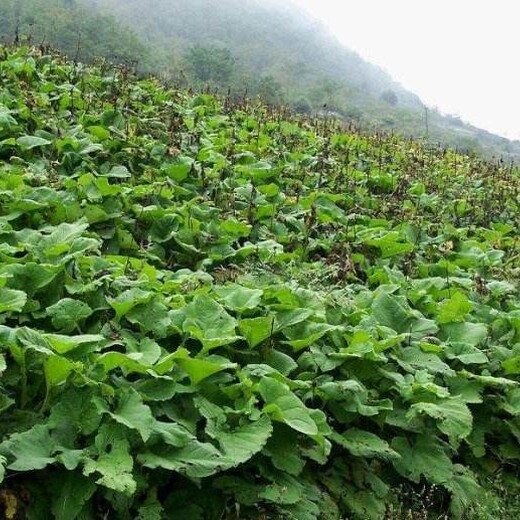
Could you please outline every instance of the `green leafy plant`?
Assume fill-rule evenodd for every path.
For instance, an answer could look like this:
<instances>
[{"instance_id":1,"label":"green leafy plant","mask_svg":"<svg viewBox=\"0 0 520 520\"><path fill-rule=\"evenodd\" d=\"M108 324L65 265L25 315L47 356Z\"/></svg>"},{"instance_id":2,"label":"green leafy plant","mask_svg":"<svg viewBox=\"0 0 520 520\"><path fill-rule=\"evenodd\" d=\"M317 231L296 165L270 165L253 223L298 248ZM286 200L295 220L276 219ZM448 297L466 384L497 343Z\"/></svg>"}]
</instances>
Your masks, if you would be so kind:
<instances>
[{"instance_id":1,"label":"green leafy plant","mask_svg":"<svg viewBox=\"0 0 520 520\"><path fill-rule=\"evenodd\" d=\"M394 137L346 132L335 121L301 121L259 104L233 104L231 100L168 90L153 80L132 78L126 69L110 71L84 67L25 47L0 52L0 419L0 507L7 518L19 513L31 518L86 519L104 518L179 519L283 518L299 520L352 518L379 519L392 514L394 490L400 487L418 495L434 488L430 506L436 514L461 519L479 504L482 482L496 471L516 475L520 450L520 335L518 209L519 172Z\"/></svg>"}]
</instances>

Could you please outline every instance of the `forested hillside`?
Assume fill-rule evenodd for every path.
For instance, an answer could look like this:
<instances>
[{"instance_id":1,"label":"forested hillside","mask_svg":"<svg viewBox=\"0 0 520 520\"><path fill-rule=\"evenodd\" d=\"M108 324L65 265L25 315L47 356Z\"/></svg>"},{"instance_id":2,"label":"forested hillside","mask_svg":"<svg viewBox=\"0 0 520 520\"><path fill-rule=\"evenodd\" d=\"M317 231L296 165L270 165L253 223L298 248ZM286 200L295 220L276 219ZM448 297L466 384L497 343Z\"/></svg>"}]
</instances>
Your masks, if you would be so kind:
<instances>
[{"instance_id":1,"label":"forested hillside","mask_svg":"<svg viewBox=\"0 0 520 520\"><path fill-rule=\"evenodd\" d=\"M364 128L377 128L438 142L464 150L470 150L506 159L520 159L520 142L513 142L465 124L455 117L444 116L431 108L427 111L419 99L399 86L384 71L370 64L335 40L326 29L289 2L246 0L147 0L3 0L0 6L0 35L13 42L16 32L23 41L28 38L36 44L43 42L56 46L70 56L88 60L101 55L115 62L135 63L142 72L163 75L179 85L218 88L225 93L229 88L237 95L259 96L268 103L285 104L302 113L331 113L354 122ZM138 33L139 39L132 34L132 29ZM348 19L345 23L360 23Z\"/></svg>"},{"instance_id":2,"label":"forested hillside","mask_svg":"<svg viewBox=\"0 0 520 520\"><path fill-rule=\"evenodd\" d=\"M87 61L104 58L116 63L124 63L128 65L142 64L146 67L150 56L148 49L132 31L118 23L113 16L100 14L72 0L0 0L0 40L11 43L17 41L21 43L31 43L38 46L48 46L60 50L72 59Z\"/></svg>"},{"instance_id":3,"label":"forested hillside","mask_svg":"<svg viewBox=\"0 0 520 520\"><path fill-rule=\"evenodd\" d=\"M136 30L153 51L156 61L155 68L169 71L176 78L185 73L189 83L208 83L241 92L247 87L250 94L259 95L267 102L290 104L299 110L311 112L321 111L322 107L358 122L364 127L374 126L406 135L425 138L454 147L483 152L489 155L520 158L520 142L515 143L465 124L455 117L444 116L430 108L427 115L424 106L418 97L396 84L386 72L364 60L338 42L326 28L289 1L233 0L147 0L83 0L106 13L116 13L121 20ZM221 50L229 51L228 67L222 57ZM361 20L345 19L345 24L368 23ZM197 64L207 73L209 64L209 74L200 74ZM198 53L192 51L194 45L202 46ZM215 61L211 59L210 51L216 52Z\"/></svg>"},{"instance_id":4,"label":"forested hillside","mask_svg":"<svg viewBox=\"0 0 520 520\"><path fill-rule=\"evenodd\" d=\"M517 169L378 133L355 133L333 119L299 119L285 109L165 88L152 79L135 79L126 68L88 67L30 48L0 48L0 471L0 515L8 519L113 520L380 520L439 519L490 520L519 518L520 402L520 177Z\"/></svg>"}]
</instances>

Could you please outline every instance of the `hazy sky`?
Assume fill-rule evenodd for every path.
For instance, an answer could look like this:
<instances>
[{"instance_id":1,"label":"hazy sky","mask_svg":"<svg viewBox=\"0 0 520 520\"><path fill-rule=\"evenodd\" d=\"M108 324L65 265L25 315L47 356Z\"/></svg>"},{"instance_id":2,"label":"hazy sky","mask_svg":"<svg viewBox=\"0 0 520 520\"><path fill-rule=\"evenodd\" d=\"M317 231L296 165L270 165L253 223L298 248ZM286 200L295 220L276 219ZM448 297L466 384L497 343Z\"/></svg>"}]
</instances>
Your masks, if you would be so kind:
<instances>
[{"instance_id":1,"label":"hazy sky","mask_svg":"<svg viewBox=\"0 0 520 520\"><path fill-rule=\"evenodd\" d=\"M487 130L520 140L520 1L514 0L294 0L325 22L341 41L368 60L381 66L408 89L419 95L426 104L437 107L444 113L457 114L467 121Z\"/></svg>"}]
</instances>

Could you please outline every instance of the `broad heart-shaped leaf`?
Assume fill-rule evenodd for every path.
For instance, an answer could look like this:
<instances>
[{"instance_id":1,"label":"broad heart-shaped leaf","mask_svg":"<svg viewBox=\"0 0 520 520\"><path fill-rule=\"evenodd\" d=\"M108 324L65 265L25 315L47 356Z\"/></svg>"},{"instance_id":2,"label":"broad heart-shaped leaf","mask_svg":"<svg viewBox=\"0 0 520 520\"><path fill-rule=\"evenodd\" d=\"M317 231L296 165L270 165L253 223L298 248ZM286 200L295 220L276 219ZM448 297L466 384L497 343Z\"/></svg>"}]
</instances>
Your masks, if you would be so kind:
<instances>
[{"instance_id":1,"label":"broad heart-shaped leaf","mask_svg":"<svg viewBox=\"0 0 520 520\"><path fill-rule=\"evenodd\" d=\"M370 246L377 247L381 250L381 258L389 258L394 256L403 255L414 250L414 245L410 243L404 243L400 242L401 238L399 232L391 232L380 238L368 240L365 243Z\"/></svg>"},{"instance_id":2,"label":"broad heart-shaped leaf","mask_svg":"<svg viewBox=\"0 0 520 520\"><path fill-rule=\"evenodd\" d=\"M142 402L141 396L134 389L129 389L120 400L118 406L114 412L108 412L111 417L117 422L124 425L129 428L137 430L145 443L152 433L155 421L150 408Z\"/></svg>"},{"instance_id":3,"label":"broad heart-shaped leaf","mask_svg":"<svg viewBox=\"0 0 520 520\"><path fill-rule=\"evenodd\" d=\"M372 314L378 323L394 330L400 333L409 332L409 322L411 314L410 310L406 305L402 298L382 292L374 300L372 304Z\"/></svg>"},{"instance_id":4,"label":"broad heart-shaped leaf","mask_svg":"<svg viewBox=\"0 0 520 520\"><path fill-rule=\"evenodd\" d=\"M89 225L85 219L72 223L62 223L55 227L45 228L51 233L44 237L39 245L48 256L57 256L69 250L74 239L79 237L88 229Z\"/></svg>"},{"instance_id":5,"label":"broad heart-shaped leaf","mask_svg":"<svg viewBox=\"0 0 520 520\"><path fill-rule=\"evenodd\" d=\"M132 177L131 176L131 174L128 169L124 166L118 165L120 166L114 166L106 175L106 177L113 178L123 179Z\"/></svg>"},{"instance_id":6,"label":"broad heart-shaped leaf","mask_svg":"<svg viewBox=\"0 0 520 520\"><path fill-rule=\"evenodd\" d=\"M441 339L451 343L459 343L473 347L475 347L481 343L487 338L488 332L487 327L482 323L465 322L461 323L447 323L442 325L440 335Z\"/></svg>"},{"instance_id":7,"label":"broad heart-shaped leaf","mask_svg":"<svg viewBox=\"0 0 520 520\"><path fill-rule=\"evenodd\" d=\"M296 504L304 498L305 489L298 479L286 474L280 473L277 477L275 482L269 485L261 492L259 496L270 502L287 505L290 504Z\"/></svg>"},{"instance_id":8,"label":"broad heart-shaped leaf","mask_svg":"<svg viewBox=\"0 0 520 520\"><path fill-rule=\"evenodd\" d=\"M273 429L271 422L268 416L263 416L255 422L249 422L237 428L231 432L220 430L216 432L216 440L218 441L222 451L227 458L236 466L247 461L255 454L262 450L270 436Z\"/></svg>"},{"instance_id":9,"label":"broad heart-shaped leaf","mask_svg":"<svg viewBox=\"0 0 520 520\"><path fill-rule=\"evenodd\" d=\"M446 449L435 436L422 434L418 436L415 442L411 442L407 439L403 437L397 437L392 440L391 447L400 454L401 458L396 459L392 459L392 463L398 473L416 483L419 483L423 475L429 482L437 484L443 484L449 481L453 474L453 466Z\"/></svg>"},{"instance_id":10,"label":"broad heart-shaped leaf","mask_svg":"<svg viewBox=\"0 0 520 520\"><path fill-rule=\"evenodd\" d=\"M133 288L123 292L113 299L107 298L109 304L116 312L116 316L118 319L124 316L135 307L141 304L146 304L152 299L153 295L152 291L147 291L137 288Z\"/></svg>"},{"instance_id":11,"label":"broad heart-shaped leaf","mask_svg":"<svg viewBox=\"0 0 520 520\"><path fill-rule=\"evenodd\" d=\"M237 323L236 319L229 315L221 305L206 295L197 295L189 305L182 309L172 316L175 321L179 320L181 323L182 330L201 342L205 351L235 342L239 338L235 331Z\"/></svg>"},{"instance_id":12,"label":"broad heart-shaped leaf","mask_svg":"<svg viewBox=\"0 0 520 520\"><path fill-rule=\"evenodd\" d=\"M165 168L165 172L168 177L177 182L181 182L185 180L188 176L193 166L194 162L192 158L184 156L180 156L175 159L175 161L169 164Z\"/></svg>"},{"instance_id":13,"label":"broad heart-shaped leaf","mask_svg":"<svg viewBox=\"0 0 520 520\"><path fill-rule=\"evenodd\" d=\"M482 488L477 482L475 475L467 468L459 464L455 464L452 478L444 484L444 487L450 491L452 495L452 500L450 506L450 510L455 520L462 519L467 511L469 505L479 503L482 498Z\"/></svg>"},{"instance_id":14,"label":"broad heart-shaped leaf","mask_svg":"<svg viewBox=\"0 0 520 520\"><path fill-rule=\"evenodd\" d=\"M302 455L300 446L294 442L294 434L291 428L284 424L279 423L275 423L272 434L262 452L268 455L271 459L274 466L278 469L293 475L299 475L305 466L305 461Z\"/></svg>"},{"instance_id":15,"label":"broad heart-shaped leaf","mask_svg":"<svg viewBox=\"0 0 520 520\"><path fill-rule=\"evenodd\" d=\"M455 443L469 436L472 430L473 422L473 417L467 405L460 398L452 398L439 401L437 403L423 402L417 403L412 405L408 414L408 417L412 418L418 414L425 414L437 421L437 428L449 437L451 442Z\"/></svg>"},{"instance_id":16,"label":"broad heart-shaped leaf","mask_svg":"<svg viewBox=\"0 0 520 520\"><path fill-rule=\"evenodd\" d=\"M317 341L329 332L333 330L337 330L339 327L325 323L321 323L306 321L301 323L288 327L283 330L284 335L289 339L283 343L290 345L293 349L297 351L307 347Z\"/></svg>"},{"instance_id":17,"label":"broad heart-shaped leaf","mask_svg":"<svg viewBox=\"0 0 520 520\"><path fill-rule=\"evenodd\" d=\"M144 334L153 332L154 336L159 339L167 336L168 327L172 324L171 323L168 313L169 311L167 306L158 297L154 297L151 301L146 304L142 304L133 308L126 315L126 319L131 323L138 326Z\"/></svg>"},{"instance_id":18,"label":"broad heart-shaped leaf","mask_svg":"<svg viewBox=\"0 0 520 520\"><path fill-rule=\"evenodd\" d=\"M69 375L74 369L77 366L81 366L79 363L75 364L64 357L53 354L47 357L44 362L44 371L47 384L49 388L57 385L65 381Z\"/></svg>"},{"instance_id":19,"label":"broad heart-shaped leaf","mask_svg":"<svg viewBox=\"0 0 520 520\"><path fill-rule=\"evenodd\" d=\"M7 312L20 312L26 304L27 298L26 293L22 291L9 289L2 287L0 290L0 313Z\"/></svg>"},{"instance_id":20,"label":"broad heart-shaped leaf","mask_svg":"<svg viewBox=\"0 0 520 520\"><path fill-rule=\"evenodd\" d=\"M249 176L255 184L262 184L268 179L276 175L276 170L273 170L271 165L268 162L261 161L251 164L246 164L237 166L236 168L238 172L245 174L245 176Z\"/></svg>"},{"instance_id":21,"label":"broad heart-shaped leaf","mask_svg":"<svg viewBox=\"0 0 520 520\"><path fill-rule=\"evenodd\" d=\"M216 363L208 360L186 357L176 359L176 364L182 368L188 375L193 385L195 385L214 374L230 368L236 368L236 365L231 363Z\"/></svg>"},{"instance_id":22,"label":"broad heart-shaped leaf","mask_svg":"<svg viewBox=\"0 0 520 520\"><path fill-rule=\"evenodd\" d=\"M262 317L240 320L238 325L240 333L244 336L251 348L255 347L270 337L273 333L274 321L274 317L266 316L267 317Z\"/></svg>"},{"instance_id":23,"label":"broad heart-shaped leaf","mask_svg":"<svg viewBox=\"0 0 520 520\"><path fill-rule=\"evenodd\" d=\"M7 468L14 471L25 471L40 470L51 464L55 461L54 455L56 448L56 444L50 434L48 426L44 425L35 425L30 429L21 433L14 434L0 444L0 454L4 456L11 461Z\"/></svg>"},{"instance_id":24,"label":"broad heart-shaped leaf","mask_svg":"<svg viewBox=\"0 0 520 520\"><path fill-rule=\"evenodd\" d=\"M287 385L271 377L264 377L260 382L258 386L261 395L265 403L264 412L269 414L273 420L283 422L295 430L310 436L317 435L319 432L317 424L312 417L311 412L295 394L291 391Z\"/></svg>"},{"instance_id":25,"label":"broad heart-shaped leaf","mask_svg":"<svg viewBox=\"0 0 520 520\"><path fill-rule=\"evenodd\" d=\"M99 335L84 335L70 336L54 334L44 334L43 337L49 343L53 350L59 354L65 354L80 347L91 344L92 346L92 350L100 350L102 346L106 341L104 337Z\"/></svg>"},{"instance_id":26,"label":"broad heart-shaped leaf","mask_svg":"<svg viewBox=\"0 0 520 520\"><path fill-rule=\"evenodd\" d=\"M86 502L90 499L96 490L96 486L92 479L87 478L75 471L62 471L52 478L49 484L52 488L53 493L53 497L51 509L53 516L56 520L76 520Z\"/></svg>"},{"instance_id":27,"label":"broad heart-shaped leaf","mask_svg":"<svg viewBox=\"0 0 520 520\"><path fill-rule=\"evenodd\" d=\"M332 441L347 449L353 455L359 457L371 458L375 457L385 459L399 458L400 455L391 448L388 443L376 435L372 433L355 428L351 428L341 435L337 433L333 433L330 437Z\"/></svg>"},{"instance_id":28,"label":"broad heart-shaped leaf","mask_svg":"<svg viewBox=\"0 0 520 520\"><path fill-rule=\"evenodd\" d=\"M261 290L250 289L237 284L233 284L215 288L215 291L219 297L220 302L227 308L233 311L242 312L247 310L254 309L259 305L263 294Z\"/></svg>"},{"instance_id":29,"label":"broad heart-shaped leaf","mask_svg":"<svg viewBox=\"0 0 520 520\"><path fill-rule=\"evenodd\" d=\"M36 147L47 146L53 143L46 139L40 137L34 136L29 136L28 135L17 138L16 141L22 148L27 149L31 149Z\"/></svg>"},{"instance_id":30,"label":"broad heart-shaped leaf","mask_svg":"<svg viewBox=\"0 0 520 520\"><path fill-rule=\"evenodd\" d=\"M47 308L47 314L51 316L54 327L61 330L66 333L70 333L82 322L92 314L92 310L89 305L81 301L68 298L64 298L55 304Z\"/></svg>"},{"instance_id":31,"label":"broad heart-shaped leaf","mask_svg":"<svg viewBox=\"0 0 520 520\"><path fill-rule=\"evenodd\" d=\"M269 366L273 368L282 374L287 376L294 370L298 368L298 364L293 358L286 354L275 349L269 349L266 353L264 358L264 362Z\"/></svg>"},{"instance_id":32,"label":"broad heart-shaped leaf","mask_svg":"<svg viewBox=\"0 0 520 520\"><path fill-rule=\"evenodd\" d=\"M518 355L513 357L512 357L502 362L502 366L504 370L507 375L516 375L520 374L520 356Z\"/></svg>"},{"instance_id":33,"label":"broad heart-shaped leaf","mask_svg":"<svg viewBox=\"0 0 520 520\"><path fill-rule=\"evenodd\" d=\"M424 337L438 332L438 328L434 321L427 319L420 315L417 311L413 312L406 303L404 298L382 292L373 301L371 310L373 316L379 324L390 328L399 333L410 333L412 339L420 339Z\"/></svg>"},{"instance_id":34,"label":"broad heart-shaped leaf","mask_svg":"<svg viewBox=\"0 0 520 520\"><path fill-rule=\"evenodd\" d=\"M174 447L161 448L138 455L137 459L144 466L152 469L161 468L171 471L175 471L193 478L204 478L233 467L233 463L216 448L212 444L200 442L193 438L187 445L181 448L172 448Z\"/></svg>"},{"instance_id":35,"label":"broad heart-shaped leaf","mask_svg":"<svg viewBox=\"0 0 520 520\"><path fill-rule=\"evenodd\" d=\"M467 314L473 309L473 305L464 294L457 292L452 295L450 299L442 303L439 308L439 312L438 323L442 324L460 322L464 321Z\"/></svg>"},{"instance_id":36,"label":"broad heart-shaped leaf","mask_svg":"<svg viewBox=\"0 0 520 520\"><path fill-rule=\"evenodd\" d=\"M444 352L447 359L456 359L465 365L474 364L484 364L489 363L489 359L485 353L477 347L461 343L450 343Z\"/></svg>"},{"instance_id":37,"label":"broad heart-shaped leaf","mask_svg":"<svg viewBox=\"0 0 520 520\"><path fill-rule=\"evenodd\" d=\"M71 387L64 391L60 396L60 400L52 407L48 424L52 428L59 427L65 424L72 426L79 432L85 436L90 435L97 430L102 420L102 416L94 401L97 392L91 388L87 387L79 388Z\"/></svg>"},{"instance_id":38,"label":"broad heart-shaped leaf","mask_svg":"<svg viewBox=\"0 0 520 520\"><path fill-rule=\"evenodd\" d=\"M407 347L400 350L396 357L400 365L407 370L426 370L431 373L454 374L454 372L447 364L443 362L437 354L425 352L417 346Z\"/></svg>"},{"instance_id":39,"label":"broad heart-shaped leaf","mask_svg":"<svg viewBox=\"0 0 520 520\"><path fill-rule=\"evenodd\" d=\"M95 483L130 496L136 491L136 483L132 475L134 461L132 456L129 451L130 445L121 428L113 424L104 424L98 431L95 440L95 448L97 455L95 459L89 458L84 460L83 474L87 477L96 473L102 476Z\"/></svg>"},{"instance_id":40,"label":"broad heart-shaped leaf","mask_svg":"<svg viewBox=\"0 0 520 520\"><path fill-rule=\"evenodd\" d=\"M142 359L140 354L126 354L115 351L110 351L102 354L95 358L96 364L101 365L107 374L113 370L119 369L128 374L135 373L145 374L150 369L149 365L145 364Z\"/></svg>"},{"instance_id":41,"label":"broad heart-shaped leaf","mask_svg":"<svg viewBox=\"0 0 520 520\"><path fill-rule=\"evenodd\" d=\"M31 297L50 284L64 268L59 265L39 264L30 262L25 264L9 264L0 268L1 273L8 276L8 286L13 289L22 290Z\"/></svg>"},{"instance_id":42,"label":"broad heart-shaped leaf","mask_svg":"<svg viewBox=\"0 0 520 520\"><path fill-rule=\"evenodd\" d=\"M275 330L279 331L283 330L288 327L298 324L304 321L308 318L313 315L313 311L311 309L295 308L296 309L284 310L276 311Z\"/></svg>"},{"instance_id":43,"label":"broad heart-shaped leaf","mask_svg":"<svg viewBox=\"0 0 520 520\"><path fill-rule=\"evenodd\" d=\"M100 140L105 140L110 138L110 131L106 128L102 126L89 126L87 129L89 133L93 135Z\"/></svg>"}]
</instances>

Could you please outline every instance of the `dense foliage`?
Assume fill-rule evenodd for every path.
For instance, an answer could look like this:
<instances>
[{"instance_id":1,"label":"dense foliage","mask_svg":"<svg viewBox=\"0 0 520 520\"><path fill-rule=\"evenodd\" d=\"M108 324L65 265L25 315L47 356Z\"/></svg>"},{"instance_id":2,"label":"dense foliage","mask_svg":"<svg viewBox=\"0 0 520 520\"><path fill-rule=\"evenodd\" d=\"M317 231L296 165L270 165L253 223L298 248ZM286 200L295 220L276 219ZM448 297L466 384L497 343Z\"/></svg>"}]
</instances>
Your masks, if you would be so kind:
<instances>
[{"instance_id":1,"label":"dense foliage","mask_svg":"<svg viewBox=\"0 0 520 520\"><path fill-rule=\"evenodd\" d=\"M117 63L125 62L149 67L149 55L145 46L133 32L117 23L113 17L97 13L69 0L1 0L0 5L0 40L26 42L31 42L35 45L48 46L58 49L72 58L88 61L104 58Z\"/></svg>"},{"instance_id":2,"label":"dense foliage","mask_svg":"<svg viewBox=\"0 0 520 520\"><path fill-rule=\"evenodd\" d=\"M284 102L296 108L314 112L325 109L359 122L364 128L368 125L445 144L452 147L520 160L520 141L513 142L466 124L456 117L446 116L431 108L426 116L424 105L418 97L405 89L380 68L371 64L336 40L327 28L289 0L170 0L80 0L85 5L118 16L120 21L134 28L153 51L155 69L165 71L177 79L185 74L190 85L205 80L193 73L192 64L185 54L195 45L204 46L209 50L227 48L236 60L232 76L225 81L225 87L243 93L245 84L251 96L259 95L269 103ZM370 20L358 20L346 14L345 25L364 24L370 32ZM222 88L222 81L211 81L213 87Z\"/></svg>"},{"instance_id":3,"label":"dense foliage","mask_svg":"<svg viewBox=\"0 0 520 520\"><path fill-rule=\"evenodd\" d=\"M505 159L520 160L520 144L463 123L459 118L443 115L433 108L426 111L420 99L397 83L383 70L367 62L338 42L325 27L289 1L266 0L124 0L3 0L0 4L0 38L13 42L17 33L20 40L50 44L70 56L86 60L101 57L117 62L136 62L141 72L161 74L181 86L227 90L243 95L245 90L252 99L259 96L270 105L284 103L303 113L332 112L365 127L372 126L445 144L465 151L470 150ZM362 22L348 19L346 24Z\"/></svg>"},{"instance_id":4,"label":"dense foliage","mask_svg":"<svg viewBox=\"0 0 520 520\"><path fill-rule=\"evenodd\" d=\"M152 80L134 80L125 68L117 71L87 68L26 49L0 50L0 372L0 504L7 519L23 511L29 519L162 519L284 518L298 520L354 518L383 519L397 486L435 489L432 506L459 519L480 493L479 478L498 472L517 474L520 455L520 243L518 238L520 178L517 170L390 137L350 133L332 120L300 121L258 105L166 90Z\"/></svg>"}]
</instances>

